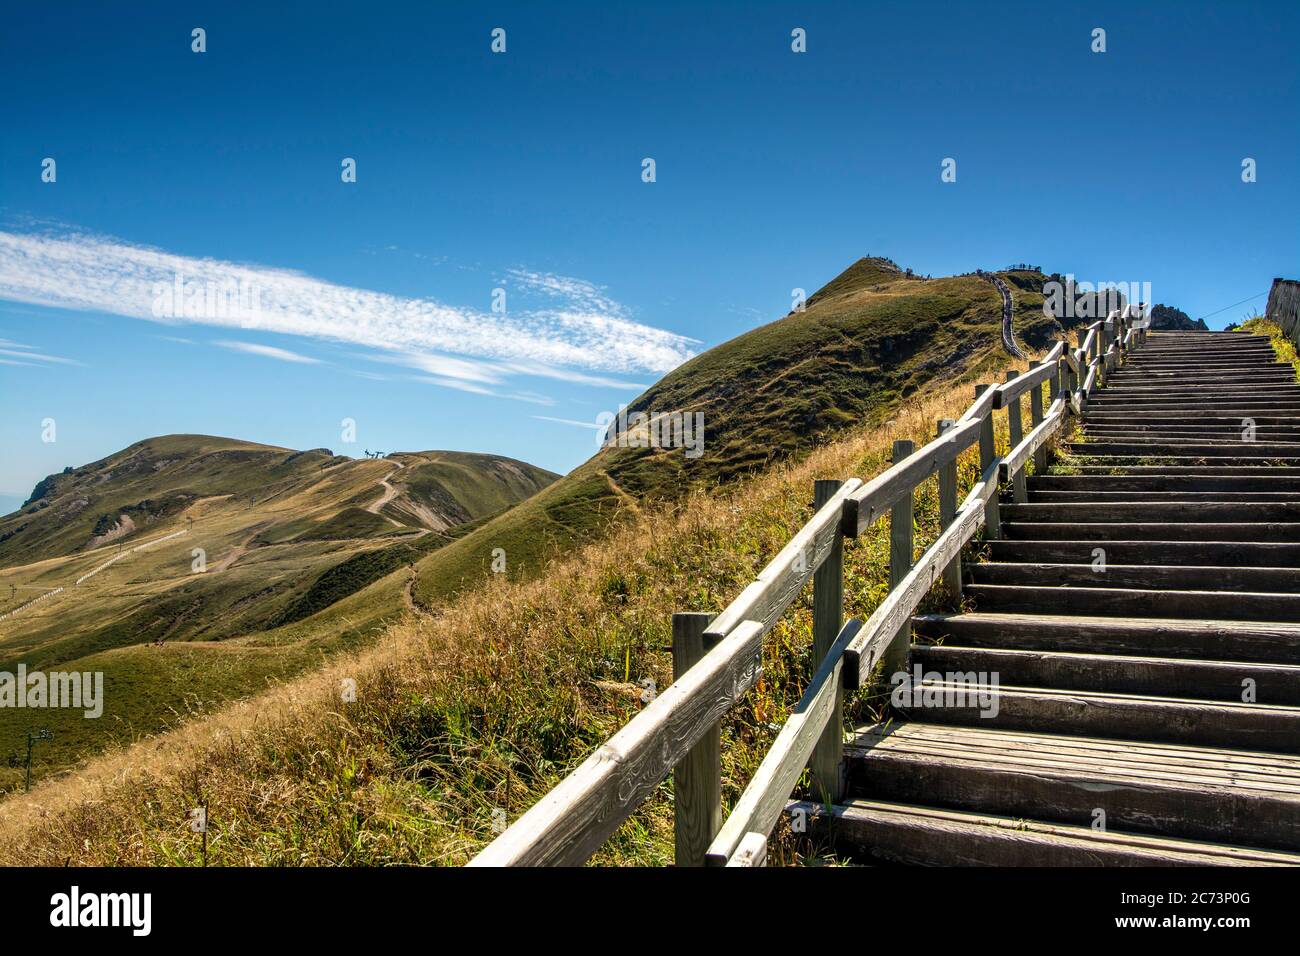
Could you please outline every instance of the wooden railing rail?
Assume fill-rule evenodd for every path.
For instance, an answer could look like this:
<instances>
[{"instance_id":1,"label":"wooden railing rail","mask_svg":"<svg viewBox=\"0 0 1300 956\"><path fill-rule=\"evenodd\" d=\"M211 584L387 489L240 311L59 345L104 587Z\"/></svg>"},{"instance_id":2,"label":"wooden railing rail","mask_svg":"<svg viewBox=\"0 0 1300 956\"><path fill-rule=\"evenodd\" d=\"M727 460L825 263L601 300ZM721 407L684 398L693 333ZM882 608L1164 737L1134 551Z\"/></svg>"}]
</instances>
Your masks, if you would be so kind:
<instances>
[{"instance_id":1,"label":"wooden railing rail","mask_svg":"<svg viewBox=\"0 0 1300 956\"><path fill-rule=\"evenodd\" d=\"M762 866L769 836L805 769L809 769L814 798L823 804L841 799L843 743L842 692L865 686L879 663L897 665L907 655L912 617L925 595L938 583L953 601L961 595L961 550L984 524L988 538L999 536L998 485L1009 484L1016 500L1022 500L1025 470L1031 459L1039 470L1047 465L1047 445L1145 334L1131 307L1088 326L1076 351L1059 342L1029 370L998 385L977 387L975 401L958 420L940 420L935 438L915 451L910 442L896 442L894 465L866 483L858 479L818 481L814 488L815 514L720 614L678 613L673 618L674 679L671 685L471 861L471 865L575 865L586 861L671 772L674 778L677 865ZM813 584L813 659L818 662L813 678L726 820L721 809L720 720L759 679L765 636L808 583ZM843 539L861 535L886 513L891 514L891 590L865 622L843 619ZM938 474L941 530L936 540L913 561L913 500L918 485ZM976 443L980 448L980 477L957 505L957 459ZM999 457L994 444L993 413L1007 411L1012 447ZM1030 398L1030 429L1024 433L1022 401ZM1044 413L1043 388L1050 402Z\"/></svg>"}]
</instances>

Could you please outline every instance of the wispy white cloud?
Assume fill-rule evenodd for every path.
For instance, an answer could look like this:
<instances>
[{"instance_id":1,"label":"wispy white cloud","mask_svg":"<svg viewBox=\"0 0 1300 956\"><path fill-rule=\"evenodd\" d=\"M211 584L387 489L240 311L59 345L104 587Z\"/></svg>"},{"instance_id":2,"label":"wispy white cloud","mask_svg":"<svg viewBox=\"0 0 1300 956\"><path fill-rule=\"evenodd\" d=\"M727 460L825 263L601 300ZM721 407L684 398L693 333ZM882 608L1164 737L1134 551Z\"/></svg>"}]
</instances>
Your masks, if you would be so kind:
<instances>
[{"instance_id":1,"label":"wispy white cloud","mask_svg":"<svg viewBox=\"0 0 1300 956\"><path fill-rule=\"evenodd\" d=\"M79 366L85 364L73 359L39 352L32 346L0 340L0 357L0 361L8 365L49 365L53 364Z\"/></svg>"},{"instance_id":2,"label":"wispy white cloud","mask_svg":"<svg viewBox=\"0 0 1300 956\"><path fill-rule=\"evenodd\" d=\"M105 237L77 233L23 234L0 231L0 298L52 307L94 311L166 322L188 322L308 337L406 355L425 355L430 363L447 362L446 353L467 357L455 374L439 374L443 379L493 384L481 376L516 374L544 375L589 384L617 381L586 372L666 372L691 356L696 340L637 322L600 287L579 279L514 269L510 281L547 300L542 308L499 314L336 284L290 270L182 256ZM217 288L229 282L256 291L260 306L254 315L191 314L170 318L157 314L158 298L174 286L177 275L192 288Z\"/></svg>"},{"instance_id":3,"label":"wispy white cloud","mask_svg":"<svg viewBox=\"0 0 1300 956\"><path fill-rule=\"evenodd\" d=\"M431 353L402 353L389 355L379 354L365 356L374 361L400 365L419 370L434 376L488 384L498 384L504 380L504 376L495 364L452 357Z\"/></svg>"},{"instance_id":4,"label":"wispy white cloud","mask_svg":"<svg viewBox=\"0 0 1300 956\"><path fill-rule=\"evenodd\" d=\"M285 349L261 344L238 341L219 341L214 344L221 347L250 354L298 364L321 364L320 360Z\"/></svg>"},{"instance_id":5,"label":"wispy white cloud","mask_svg":"<svg viewBox=\"0 0 1300 956\"><path fill-rule=\"evenodd\" d=\"M564 418L539 415L532 415L531 417L535 419L595 430L604 430L608 428L608 424L603 425L593 422L586 422Z\"/></svg>"},{"instance_id":6,"label":"wispy white cloud","mask_svg":"<svg viewBox=\"0 0 1300 956\"><path fill-rule=\"evenodd\" d=\"M529 392L512 392L495 390L481 385L453 378L448 378L437 376L412 376L413 380L438 386L490 397L507 399L542 405L553 405L556 401L546 396Z\"/></svg>"}]
</instances>

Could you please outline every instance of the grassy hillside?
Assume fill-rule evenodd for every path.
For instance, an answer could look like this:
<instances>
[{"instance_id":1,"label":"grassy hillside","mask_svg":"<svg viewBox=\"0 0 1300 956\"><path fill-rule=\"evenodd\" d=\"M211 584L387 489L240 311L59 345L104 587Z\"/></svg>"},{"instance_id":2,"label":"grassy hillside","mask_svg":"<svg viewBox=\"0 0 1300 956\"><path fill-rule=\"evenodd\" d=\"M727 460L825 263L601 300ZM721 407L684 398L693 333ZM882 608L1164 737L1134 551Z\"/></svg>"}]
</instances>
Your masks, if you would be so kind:
<instances>
[{"instance_id":1,"label":"grassy hillside","mask_svg":"<svg viewBox=\"0 0 1300 956\"><path fill-rule=\"evenodd\" d=\"M886 259L860 259L808 299L807 308L728 341L684 363L631 403L627 414L684 412L704 414L704 451L691 459L680 449L608 447L546 490L419 563L416 599L430 605L489 577L495 548L505 551L508 577L520 581L606 527L610 522L661 502L678 500L694 488L709 488L758 472L773 463L796 458L858 424L883 421L934 383L1001 367L1001 296L990 282L975 275L930 279L906 275ZM1042 313L1041 273L1000 273L1014 289L1016 331L1034 347L1061 333L1060 324Z\"/></svg>"},{"instance_id":2,"label":"grassy hillside","mask_svg":"<svg viewBox=\"0 0 1300 956\"><path fill-rule=\"evenodd\" d=\"M108 694L104 718L87 722L73 712L0 710L0 762L11 749L24 750L28 725L54 728L56 741L42 747L42 769L65 765L107 740L158 731L184 713L212 706L319 663L323 652L351 645L409 610L409 565L472 526L549 483L557 476L509 458L447 452L417 452L364 461L204 436L180 435L144 440L106 459L44 479L24 508L0 522L0 671L18 667L104 671ZM0 787L12 786L22 775L0 763ZM64 589L29 607L25 602L58 588Z\"/></svg>"},{"instance_id":3,"label":"grassy hillside","mask_svg":"<svg viewBox=\"0 0 1300 956\"><path fill-rule=\"evenodd\" d=\"M298 678L151 742L127 746L31 796L0 804L0 859L97 861L119 851L124 826L132 829L130 862L189 862L195 849L172 818L200 796L229 822L209 848L219 862L458 862L487 838L491 809L525 806L631 714L642 678L668 683L668 621L673 609L720 609L808 516L811 478L874 474L885 467L893 438L928 439L936 416L958 414L971 400L971 381L1000 379L1009 363L1000 346L1001 299L991 282L976 276L929 280L906 276L884 260L861 260L809 300L808 308L722 345L676 370L634 402L631 411L705 413L705 452L690 459L680 449L612 447L511 509L446 533L408 536L350 555L280 605L273 628L231 639L259 665L258 680L279 681L318 651L321 633L346 635L326 642L332 652L355 648L309 677ZM773 635L767 678L729 724L728 786L733 797L806 675L807 608L802 605ZM850 608L864 612L885 592L887 540L875 531L850 547ZM603 859L662 862L669 844L660 800L637 816ZM1015 290L1017 334L1045 341L1057 326L1041 314L1041 274L1003 274ZM430 503L435 496L419 490L432 469L408 461L378 478ZM337 694L341 677L357 681L362 696L344 707ZM507 573L488 572L495 547L506 551ZM934 525L928 491L920 503L922 532ZM363 644L365 627L387 630L379 647ZM91 817L90 806L121 808L121 817ZM130 647L99 651L127 659L148 649ZM376 511L396 520L395 496ZM285 540L306 538L308 527L295 525ZM435 614L407 613L437 603Z\"/></svg>"},{"instance_id":4,"label":"grassy hillside","mask_svg":"<svg viewBox=\"0 0 1300 956\"><path fill-rule=\"evenodd\" d=\"M809 517L811 482L820 477L870 476L885 468L894 439L927 440L938 417L954 417L972 401L970 384L937 389L883 426L853 425L832 442L718 493L696 488L672 506L643 510L530 583L501 579L454 599L435 616L404 618L378 644L159 739L116 750L64 780L54 780L0 803L0 863L188 865L198 863L199 843L184 825L188 809L203 800L210 810L209 864L461 864L492 837L493 810L515 817L638 710L639 681L652 677L661 688L671 680L669 617L674 610L720 610ZM810 675L810 595L806 590L767 640L762 682L723 722L724 801L733 802ZM597 862L661 864L671 860L671 785L666 783L602 850ZM888 531L884 522L845 548L847 613L865 617L888 589ZM937 533L935 490L926 485L918 496L918 549ZM878 702L865 694L850 702L849 720L873 710ZM975 479L974 449L961 460L961 492ZM338 693L343 680L356 681L357 701L345 704Z\"/></svg>"},{"instance_id":5,"label":"grassy hillside","mask_svg":"<svg viewBox=\"0 0 1300 956\"><path fill-rule=\"evenodd\" d=\"M1277 323L1260 316L1256 316L1247 320L1239 326L1239 331L1250 334L1268 336L1275 351L1280 361L1292 364L1300 377L1300 352L1283 330Z\"/></svg>"}]
</instances>

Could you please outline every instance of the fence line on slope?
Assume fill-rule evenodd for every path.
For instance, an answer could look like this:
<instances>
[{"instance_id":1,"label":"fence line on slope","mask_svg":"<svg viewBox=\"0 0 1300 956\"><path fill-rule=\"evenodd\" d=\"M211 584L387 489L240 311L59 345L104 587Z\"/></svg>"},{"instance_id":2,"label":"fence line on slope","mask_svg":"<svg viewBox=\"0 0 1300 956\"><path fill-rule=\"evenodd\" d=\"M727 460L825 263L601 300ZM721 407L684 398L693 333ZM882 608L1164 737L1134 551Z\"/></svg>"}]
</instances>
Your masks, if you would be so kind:
<instances>
[{"instance_id":1,"label":"fence line on slope","mask_svg":"<svg viewBox=\"0 0 1300 956\"><path fill-rule=\"evenodd\" d=\"M574 865L584 863L670 774L674 775L675 852L678 865L754 866L764 863L768 838L805 768L809 769L815 799L826 804L841 798L843 743L841 708L843 692L862 687L878 664L901 665L910 640L910 619L928 590L939 584L953 600L961 596L961 552L982 524L999 536L998 485L1011 484L1013 497L1022 501L1026 463L1046 466L1047 445L1146 334L1143 307L1130 306L1082 329L1078 349L1060 342L1030 370L997 385L977 386L975 401L959 420L939 422L937 438L915 451L910 442L895 442L893 466L873 479L821 480L814 483L814 515L745 589L718 615L686 611L673 616L674 682L474 858L471 866ZM721 807L720 720L760 677L764 637L806 585L813 586L813 657L819 664L812 680L726 820ZM861 534L886 514L890 514L890 591L865 622L844 619L842 541ZM918 484L938 474L942 532L914 561L913 500ZM957 501L957 458L978 443L981 475L959 505ZM1007 412L1012 446L1004 456L996 453L993 411ZM1030 430L1024 432L1023 398L1030 396Z\"/></svg>"}]
</instances>

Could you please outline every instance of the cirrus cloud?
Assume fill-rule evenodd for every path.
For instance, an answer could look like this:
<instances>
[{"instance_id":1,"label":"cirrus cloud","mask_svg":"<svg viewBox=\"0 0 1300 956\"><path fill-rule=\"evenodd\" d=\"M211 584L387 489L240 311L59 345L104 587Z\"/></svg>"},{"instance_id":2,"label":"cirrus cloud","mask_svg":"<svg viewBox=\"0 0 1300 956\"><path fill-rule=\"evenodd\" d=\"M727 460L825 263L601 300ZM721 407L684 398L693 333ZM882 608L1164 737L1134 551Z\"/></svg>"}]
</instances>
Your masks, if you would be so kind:
<instances>
[{"instance_id":1,"label":"cirrus cloud","mask_svg":"<svg viewBox=\"0 0 1300 956\"><path fill-rule=\"evenodd\" d=\"M592 373L666 372L692 356L696 340L634 321L602 288L579 279L523 270L509 271L510 280L548 300L542 308L500 314L337 284L291 270L180 255L103 236L74 232L28 234L0 231L0 298L51 307L93 311L168 323L187 322L296 336L371 348L443 379L488 384L503 374L537 375L587 384L635 385ZM186 292L234 285L254 292L257 306L251 314L223 314L222 310L177 315L159 314L158 299L179 280ZM295 362L276 352L294 353L266 346L242 350Z\"/></svg>"}]
</instances>

